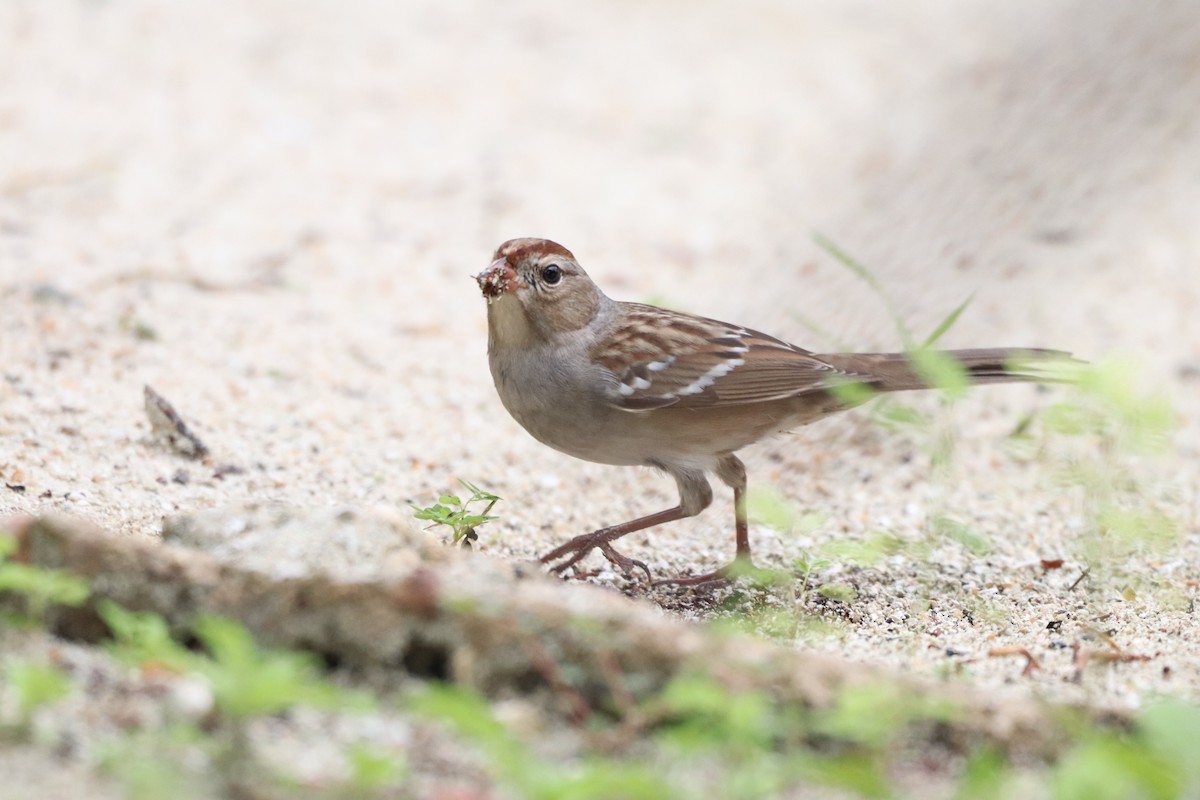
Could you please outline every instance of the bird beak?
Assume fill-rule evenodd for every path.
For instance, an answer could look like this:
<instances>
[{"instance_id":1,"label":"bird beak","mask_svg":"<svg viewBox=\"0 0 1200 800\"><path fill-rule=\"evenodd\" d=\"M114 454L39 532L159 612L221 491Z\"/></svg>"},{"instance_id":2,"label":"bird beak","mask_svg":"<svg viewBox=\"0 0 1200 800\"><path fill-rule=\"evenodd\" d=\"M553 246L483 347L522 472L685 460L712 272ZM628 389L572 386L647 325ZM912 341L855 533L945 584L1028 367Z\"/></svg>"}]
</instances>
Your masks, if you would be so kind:
<instances>
[{"instance_id":1,"label":"bird beak","mask_svg":"<svg viewBox=\"0 0 1200 800\"><path fill-rule=\"evenodd\" d=\"M490 300L497 298L503 294L513 293L521 286L516 272L505 258L499 258L492 262L487 269L474 276L484 296Z\"/></svg>"}]
</instances>

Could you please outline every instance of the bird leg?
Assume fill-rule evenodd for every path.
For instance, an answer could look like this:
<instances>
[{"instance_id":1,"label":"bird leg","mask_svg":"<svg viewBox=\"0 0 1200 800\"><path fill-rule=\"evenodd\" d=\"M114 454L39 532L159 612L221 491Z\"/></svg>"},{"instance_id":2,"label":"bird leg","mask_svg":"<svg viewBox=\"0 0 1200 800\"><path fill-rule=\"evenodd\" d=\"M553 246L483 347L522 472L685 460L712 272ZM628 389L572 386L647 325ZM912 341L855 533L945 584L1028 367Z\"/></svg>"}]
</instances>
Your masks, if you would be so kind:
<instances>
[{"instance_id":1,"label":"bird leg","mask_svg":"<svg viewBox=\"0 0 1200 800\"><path fill-rule=\"evenodd\" d=\"M747 479L744 464L731 453L721 459L716 470L718 477L733 489L735 517L735 557L732 562L712 572L696 576L662 579L654 582L653 586L668 585L714 589L730 583L739 576L747 574L754 569L748 535L746 500Z\"/></svg>"},{"instance_id":2,"label":"bird leg","mask_svg":"<svg viewBox=\"0 0 1200 800\"><path fill-rule=\"evenodd\" d=\"M645 571L648 581L652 577L649 569L644 562L625 556L614 549L610 542L624 535L657 525L677 520L689 516L681 505L660 512L577 536L541 557L540 562L546 564L566 558L550 568L554 572L559 573L583 559L591 550L598 548L607 559L628 575L635 567Z\"/></svg>"}]
</instances>

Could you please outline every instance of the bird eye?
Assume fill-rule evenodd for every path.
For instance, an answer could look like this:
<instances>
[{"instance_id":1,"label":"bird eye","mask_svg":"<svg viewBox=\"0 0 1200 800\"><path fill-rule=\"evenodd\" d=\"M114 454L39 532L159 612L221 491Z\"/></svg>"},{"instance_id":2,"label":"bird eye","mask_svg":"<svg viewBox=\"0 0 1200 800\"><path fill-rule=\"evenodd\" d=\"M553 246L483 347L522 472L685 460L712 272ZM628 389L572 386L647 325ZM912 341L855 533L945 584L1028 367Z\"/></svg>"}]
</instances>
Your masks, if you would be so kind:
<instances>
[{"instance_id":1,"label":"bird eye","mask_svg":"<svg viewBox=\"0 0 1200 800\"><path fill-rule=\"evenodd\" d=\"M546 284L553 285L559 283L562 278L562 270L559 264L550 264L543 268L541 274L542 279Z\"/></svg>"}]
</instances>

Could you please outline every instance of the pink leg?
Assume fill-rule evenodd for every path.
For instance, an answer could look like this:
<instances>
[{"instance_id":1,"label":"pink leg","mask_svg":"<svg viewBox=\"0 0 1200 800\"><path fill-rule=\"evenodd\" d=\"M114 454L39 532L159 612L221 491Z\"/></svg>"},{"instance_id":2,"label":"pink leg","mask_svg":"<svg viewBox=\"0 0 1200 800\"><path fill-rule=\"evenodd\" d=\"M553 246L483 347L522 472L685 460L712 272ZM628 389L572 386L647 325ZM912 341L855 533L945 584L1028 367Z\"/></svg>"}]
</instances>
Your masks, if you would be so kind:
<instances>
[{"instance_id":1,"label":"pink leg","mask_svg":"<svg viewBox=\"0 0 1200 800\"><path fill-rule=\"evenodd\" d=\"M748 527L746 505L746 473L743 465L736 457L729 455L721 463L717 473L722 480L734 489L735 529L735 557L733 562L710 573L694 576L657 580L654 585L672 585L711 588L718 588L731 582L737 577L753 569L748 533Z\"/></svg>"},{"instance_id":2,"label":"pink leg","mask_svg":"<svg viewBox=\"0 0 1200 800\"><path fill-rule=\"evenodd\" d=\"M540 562L546 564L565 558L559 563L552 566L552 571L559 573L583 559L593 549L598 548L607 559L627 574L635 567L643 570L649 580L651 576L649 568L641 561L629 558L617 552L610 542L624 535L667 522L675 521L688 516L680 505L676 507L575 537L563 545L542 556Z\"/></svg>"}]
</instances>

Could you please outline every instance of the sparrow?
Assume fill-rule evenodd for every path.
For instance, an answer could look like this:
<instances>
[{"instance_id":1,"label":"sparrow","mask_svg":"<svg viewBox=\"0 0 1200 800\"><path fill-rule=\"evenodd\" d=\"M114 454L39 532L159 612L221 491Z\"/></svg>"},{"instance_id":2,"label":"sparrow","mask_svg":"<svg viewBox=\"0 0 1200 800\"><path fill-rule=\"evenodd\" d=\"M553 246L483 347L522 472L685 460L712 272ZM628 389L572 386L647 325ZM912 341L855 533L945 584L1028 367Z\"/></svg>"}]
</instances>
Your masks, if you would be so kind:
<instances>
[{"instance_id":1,"label":"sparrow","mask_svg":"<svg viewBox=\"0 0 1200 800\"><path fill-rule=\"evenodd\" d=\"M489 366L499 398L510 415L538 441L570 456L602 464L654 467L674 478L680 499L676 506L575 537L539 559L560 574L596 549L628 575L637 567L650 576L648 565L617 552L612 542L630 533L700 514L714 499L707 475L712 474L734 490L735 558L731 564L707 574L658 582L694 586L725 581L752 566L746 509L747 472L736 452L754 442L813 422L856 405L879 393L930 388L907 353L815 353L748 327L645 304L612 300L593 282L573 254L559 243L539 238L514 238L499 245L489 266L474 277L487 301ZM1030 370L1009 365L1067 357L1063 352L1032 348L991 348L943 351L977 384L1040 380Z\"/></svg>"}]
</instances>

